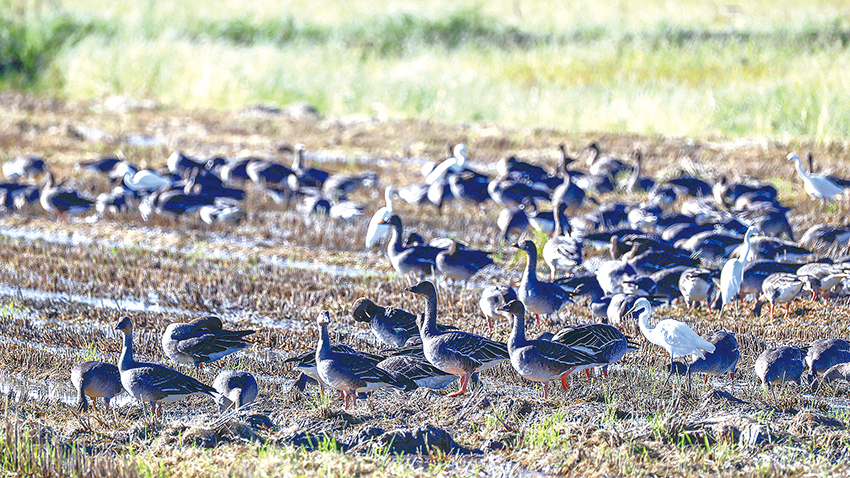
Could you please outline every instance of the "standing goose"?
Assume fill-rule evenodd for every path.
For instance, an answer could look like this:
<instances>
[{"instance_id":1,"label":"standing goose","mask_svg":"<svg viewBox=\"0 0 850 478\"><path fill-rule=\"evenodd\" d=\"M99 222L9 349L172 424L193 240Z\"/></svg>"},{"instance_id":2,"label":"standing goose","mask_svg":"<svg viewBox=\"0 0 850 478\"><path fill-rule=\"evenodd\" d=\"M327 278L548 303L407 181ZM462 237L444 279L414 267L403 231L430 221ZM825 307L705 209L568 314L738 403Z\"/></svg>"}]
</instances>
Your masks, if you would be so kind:
<instances>
[{"instance_id":1,"label":"standing goose","mask_svg":"<svg viewBox=\"0 0 850 478\"><path fill-rule=\"evenodd\" d=\"M297 178L298 183L303 187L322 188L324 183L330 176L328 172L319 169L306 167L303 166L304 158L304 153L306 149L305 145L300 143L295 146L293 163L291 168L294 174Z\"/></svg>"},{"instance_id":2,"label":"standing goose","mask_svg":"<svg viewBox=\"0 0 850 478\"><path fill-rule=\"evenodd\" d=\"M403 232L403 227L400 217L394 214L386 221L382 221L378 224L388 224L392 227L390 240L388 244L388 255L391 263L396 271L402 274L416 274L420 276L429 275L433 273L436 266L436 256L442 249L424 245L410 246L406 247L402 244Z\"/></svg>"},{"instance_id":3,"label":"standing goose","mask_svg":"<svg viewBox=\"0 0 850 478\"><path fill-rule=\"evenodd\" d=\"M673 364L674 372L680 375L688 374L688 388L691 389L691 373L700 373L722 375L729 372L732 381L740 358L740 351L738 343L734 335L725 331L719 330L702 335L702 338L715 345L715 351L705 353L705 357L690 361L687 365L677 362ZM704 381L708 379L706 374Z\"/></svg>"},{"instance_id":4,"label":"standing goose","mask_svg":"<svg viewBox=\"0 0 850 478\"><path fill-rule=\"evenodd\" d=\"M586 324L566 327L555 333L551 340L596 356L600 360L600 364L589 364L583 369L589 379L589 368L600 365L603 367L603 376L607 378L608 366L622 359L626 353L637 351L638 347L631 339L614 326L598 323L600 324Z\"/></svg>"},{"instance_id":5,"label":"standing goose","mask_svg":"<svg viewBox=\"0 0 850 478\"><path fill-rule=\"evenodd\" d=\"M228 399L222 403L222 411L232 406L237 410L252 403L256 398L258 394L258 386L255 378L252 374L242 371L224 370L217 375L213 384L213 388Z\"/></svg>"},{"instance_id":6,"label":"standing goose","mask_svg":"<svg viewBox=\"0 0 850 478\"><path fill-rule=\"evenodd\" d=\"M555 188L551 196L551 202L554 204L563 203L567 205L569 211L574 211L580 208L585 199L585 191L573 182L572 177L574 173L568 169L568 165L572 160L567 156L565 147L562 143L559 148L563 172L563 183Z\"/></svg>"},{"instance_id":7,"label":"standing goose","mask_svg":"<svg viewBox=\"0 0 850 478\"><path fill-rule=\"evenodd\" d=\"M371 248L376 244L390 232L390 226L385 223L393 213L393 198L395 191L392 186L387 186L385 190L385 195L386 205L378 209L371 218L367 231L365 241L366 248Z\"/></svg>"},{"instance_id":8,"label":"standing goose","mask_svg":"<svg viewBox=\"0 0 850 478\"><path fill-rule=\"evenodd\" d=\"M66 215L80 214L90 209L95 205L95 201L84 197L78 192L72 189L59 186L55 186L55 179L52 173L48 171L46 174L46 180L40 196L40 202L45 211L58 214L60 223L66 221Z\"/></svg>"},{"instance_id":9,"label":"standing goose","mask_svg":"<svg viewBox=\"0 0 850 478\"><path fill-rule=\"evenodd\" d=\"M122 351L118 363L122 385L131 395L142 403L149 402L152 408L152 412L159 418L162 414L162 403L170 403L195 394L203 394L213 397L218 404L225 403L225 398L213 388L170 368L157 364L136 362L133 357L133 324L129 318L125 317L115 327L124 334Z\"/></svg>"},{"instance_id":10,"label":"standing goose","mask_svg":"<svg viewBox=\"0 0 850 478\"><path fill-rule=\"evenodd\" d=\"M737 259L731 259L722 267L720 283L722 302L719 312L718 319L722 316L724 306L732 300L739 294L744 274L744 270L749 260L748 258L751 246L751 238L758 233L757 227L752 226L746 231L743 242L744 246L743 252Z\"/></svg>"},{"instance_id":11,"label":"standing goose","mask_svg":"<svg viewBox=\"0 0 850 478\"><path fill-rule=\"evenodd\" d=\"M674 319L665 319L658 322L654 328L649 326L649 318L651 314L652 307L647 299L641 298L636 303L632 311L637 315L639 320L638 324L641 332L649 342L664 348L671 357L670 373L665 381L664 387L672 374L674 359L694 355L705 360L705 352L715 352L715 345L696 334L691 328L682 322Z\"/></svg>"},{"instance_id":12,"label":"standing goose","mask_svg":"<svg viewBox=\"0 0 850 478\"><path fill-rule=\"evenodd\" d=\"M402 347L412 337L419 338L419 328L414 314L392 306L381 306L367 298L361 297L352 304L351 315L356 322L369 323L373 334L380 341L396 347ZM454 327L437 324L439 330L453 329Z\"/></svg>"},{"instance_id":13,"label":"standing goose","mask_svg":"<svg viewBox=\"0 0 850 478\"><path fill-rule=\"evenodd\" d=\"M711 296L714 289L714 283L711 270L702 268L688 268L679 276L679 290L689 310L695 304L705 300L708 305L709 314L711 312Z\"/></svg>"},{"instance_id":14,"label":"standing goose","mask_svg":"<svg viewBox=\"0 0 850 478\"><path fill-rule=\"evenodd\" d=\"M460 376L460 389L448 395L455 396L466 393L469 380L472 374L492 367L503 361L511 359L506 345L474 334L460 331L439 331L436 326L437 306L437 296L434 284L428 281L424 281L406 290L426 297L428 304L425 316L419 323L425 357L432 365L445 372Z\"/></svg>"},{"instance_id":15,"label":"standing goose","mask_svg":"<svg viewBox=\"0 0 850 478\"><path fill-rule=\"evenodd\" d=\"M371 362L360 355L336 352L332 351L327 327L330 322L330 317L328 311L322 311L316 321L320 329L320 335L315 354L318 374L323 383L341 392L344 397L344 408L348 409L349 399L355 407L358 392L370 392L389 385L404 390L405 385L383 370L378 368Z\"/></svg>"},{"instance_id":16,"label":"standing goose","mask_svg":"<svg viewBox=\"0 0 850 478\"><path fill-rule=\"evenodd\" d=\"M544 399L548 398L548 381L560 378L563 391L568 388L568 376L578 367L600 364L600 359L596 356L578 349L567 346L561 343L545 340L527 340L525 334L525 309L520 301L515 300L499 308L505 316L512 320L511 332L507 343L511 364L516 371L523 377L531 381L543 383Z\"/></svg>"},{"instance_id":17,"label":"standing goose","mask_svg":"<svg viewBox=\"0 0 850 478\"><path fill-rule=\"evenodd\" d=\"M82 412L88 410L87 396L92 399L92 407L96 408L96 397L103 397L107 408L112 397L123 391L119 370L115 365L97 361L88 361L74 366L71 371L71 381L77 392L78 404L77 409Z\"/></svg>"},{"instance_id":18,"label":"standing goose","mask_svg":"<svg viewBox=\"0 0 850 478\"><path fill-rule=\"evenodd\" d=\"M817 279L811 276L799 276L793 273L778 272L770 275L766 278L762 284L762 298L770 303L771 319L775 319L775 305L784 303L786 311L785 318L787 321L790 311L790 303L801 294L804 290L808 290L812 292L816 291L818 286Z\"/></svg>"},{"instance_id":19,"label":"standing goose","mask_svg":"<svg viewBox=\"0 0 850 478\"><path fill-rule=\"evenodd\" d=\"M818 292L822 292L827 295L831 289L847 277L848 273L841 268L832 264L814 262L802 266L795 272L800 276L811 276L817 278L819 282L819 286L813 289L812 300L817 298Z\"/></svg>"},{"instance_id":20,"label":"standing goose","mask_svg":"<svg viewBox=\"0 0 850 478\"><path fill-rule=\"evenodd\" d=\"M494 264L488 253L481 251L463 248L459 247L457 241L451 241L449 248L437 254L435 262L438 270L441 274L456 281L462 281L466 282L472 276L482 269Z\"/></svg>"},{"instance_id":21,"label":"standing goose","mask_svg":"<svg viewBox=\"0 0 850 478\"><path fill-rule=\"evenodd\" d=\"M284 363L294 363L294 369L299 371L304 377L308 377L318 383L323 394L325 383L320 379L317 368L316 357L315 350L309 350L284 360ZM378 355L356 350L345 344L334 344L330 347L332 352L359 355L373 364L379 363L385 357ZM303 385L298 388L304 390ZM343 398L342 392L339 397Z\"/></svg>"},{"instance_id":22,"label":"standing goose","mask_svg":"<svg viewBox=\"0 0 850 478\"><path fill-rule=\"evenodd\" d=\"M254 330L236 331L224 330L221 320L213 315L203 318L196 319L188 323L172 323L166 329L162 338L162 344L163 350L167 356L177 363L193 365L199 367L204 363L210 363L250 346L243 338L248 335L253 334Z\"/></svg>"},{"instance_id":23,"label":"standing goose","mask_svg":"<svg viewBox=\"0 0 850 478\"><path fill-rule=\"evenodd\" d=\"M550 268L550 279L554 281L559 270L571 271L575 267L582 264L582 243L571 237L572 230L568 219L565 214L567 207L564 203L556 203L555 226L551 236L544 245L542 252L542 256L544 260Z\"/></svg>"},{"instance_id":24,"label":"standing goose","mask_svg":"<svg viewBox=\"0 0 850 478\"><path fill-rule=\"evenodd\" d=\"M555 283L539 281L536 276L537 256L537 250L535 244L530 240L524 240L518 244L514 242L512 246L525 251L527 255L527 262L519 289L517 291L519 299L528 311L534 314L539 325L539 315L549 315L555 313L571 300L567 291Z\"/></svg>"}]
</instances>

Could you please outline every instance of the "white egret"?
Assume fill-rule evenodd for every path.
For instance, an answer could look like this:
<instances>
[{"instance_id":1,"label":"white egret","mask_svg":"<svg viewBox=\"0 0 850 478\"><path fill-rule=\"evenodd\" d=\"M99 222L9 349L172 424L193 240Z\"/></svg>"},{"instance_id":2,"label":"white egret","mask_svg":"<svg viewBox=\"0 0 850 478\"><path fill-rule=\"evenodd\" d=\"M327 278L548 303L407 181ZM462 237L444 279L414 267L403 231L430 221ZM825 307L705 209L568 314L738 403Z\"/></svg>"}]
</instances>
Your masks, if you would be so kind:
<instances>
[{"instance_id":1,"label":"white egret","mask_svg":"<svg viewBox=\"0 0 850 478\"><path fill-rule=\"evenodd\" d=\"M395 191L392 186L387 186L385 190L385 195L386 205L378 209L371 218L366 234L365 243L367 248L371 248L383 238L388 235L391 227L387 224L379 224L388 220L393 213L393 198Z\"/></svg>"},{"instance_id":2,"label":"white egret","mask_svg":"<svg viewBox=\"0 0 850 478\"><path fill-rule=\"evenodd\" d=\"M463 144L456 144L453 149L453 157L447 159L434 167L428 174L425 179L425 183L430 185L444 177L447 172L451 171L455 173L459 173L465 169L465 163L467 159L467 147Z\"/></svg>"},{"instance_id":3,"label":"white egret","mask_svg":"<svg viewBox=\"0 0 850 478\"><path fill-rule=\"evenodd\" d=\"M739 294L743 280L744 270L749 260L751 245L751 238L759 232L756 226L750 226L745 234L744 241L744 250L740 257L728 260L721 271L720 288L722 299L722 303L719 311L718 318L722 316L724 306L732 300Z\"/></svg>"},{"instance_id":4,"label":"white egret","mask_svg":"<svg viewBox=\"0 0 850 478\"><path fill-rule=\"evenodd\" d=\"M701 337L687 325L680 321L673 319L665 319L658 322L654 328L649 327L649 319L652 308L650 302L644 298L639 298L630 312L637 315L639 328L648 341L665 349L671 357L670 371L664 385L665 386L671 375L674 367L673 362L675 358L681 358L693 355L705 360L704 352L715 352L715 345Z\"/></svg>"},{"instance_id":5,"label":"white egret","mask_svg":"<svg viewBox=\"0 0 850 478\"><path fill-rule=\"evenodd\" d=\"M796 153L790 153L787 157L788 161L794 161L797 172L803 181L805 190L809 195L822 201L831 200L836 196L844 194L845 190L830 179L821 174L806 172L802 166L801 160Z\"/></svg>"}]
</instances>

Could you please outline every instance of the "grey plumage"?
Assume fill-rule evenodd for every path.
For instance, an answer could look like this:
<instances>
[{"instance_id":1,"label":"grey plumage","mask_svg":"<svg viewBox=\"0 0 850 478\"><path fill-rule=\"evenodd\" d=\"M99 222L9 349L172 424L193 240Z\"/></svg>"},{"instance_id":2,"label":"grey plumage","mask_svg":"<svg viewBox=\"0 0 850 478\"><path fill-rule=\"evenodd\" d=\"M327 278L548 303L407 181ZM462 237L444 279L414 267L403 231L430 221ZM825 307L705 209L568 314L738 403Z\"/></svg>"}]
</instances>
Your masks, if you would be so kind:
<instances>
[{"instance_id":1,"label":"grey plumage","mask_svg":"<svg viewBox=\"0 0 850 478\"><path fill-rule=\"evenodd\" d=\"M197 366L203 363L209 363L248 347L251 344L243 340L245 336L253 334L253 330L236 331L224 330L221 320L214 316L196 319L188 323L172 323L166 329L162 337L162 344L163 350L167 356L177 363L193 365Z\"/></svg>"},{"instance_id":2,"label":"grey plumage","mask_svg":"<svg viewBox=\"0 0 850 478\"><path fill-rule=\"evenodd\" d=\"M88 411L87 397L92 398L94 407L97 397L103 397L107 408L111 398L123 391L118 367L112 364L96 361L87 361L74 366L71 371L71 381L77 392L78 403L77 410L82 411Z\"/></svg>"}]
</instances>

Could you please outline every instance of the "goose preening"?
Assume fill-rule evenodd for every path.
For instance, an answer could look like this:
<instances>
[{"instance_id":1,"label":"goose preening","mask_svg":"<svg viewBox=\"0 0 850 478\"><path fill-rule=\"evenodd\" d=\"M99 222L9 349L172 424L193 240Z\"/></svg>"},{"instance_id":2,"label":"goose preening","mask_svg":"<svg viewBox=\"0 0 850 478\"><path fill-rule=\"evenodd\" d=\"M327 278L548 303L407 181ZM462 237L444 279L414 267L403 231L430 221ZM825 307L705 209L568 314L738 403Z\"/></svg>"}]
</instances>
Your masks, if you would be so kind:
<instances>
[{"instance_id":1,"label":"goose preening","mask_svg":"<svg viewBox=\"0 0 850 478\"><path fill-rule=\"evenodd\" d=\"M428 303L425 315L419 323L425 357L432 365L445 372L460 376L460 387L458 391L449 394L449 396L457 396L466 393L469 380L472 374L493 367L499 363L510 359L506 344L488 339L475 334L461 331L439 331L436 326L437 306L437 294L433 283L426 280L404 290L426 297Z\"/></svg>"},{"instance_id":2,"label":"goose preening","mask_svg":"<svg viewBox=\"0 0 850 478\"><path fill-rule=\"evenodd\" d=\"M242 371L224 370L217 375L213 383L213 387L219 393L228 399L220 404L222 411L232 406L237 410L254 402L258 395L258 387L256 379L252 374Z\"/></svg>"},{"instance_id":3,"label":"goose preening","mask_svg":"<svg viewBox=\"0 0 850 478\"><path fill-rule=\"evenodd\" d=\"M695 358L686 364L675 362L672 367L675 373L688 376L688 388L691 389L691 374L699 373L719 375L730 374L730 380L734 381L735 373L740 356L740 350L737 340L732 333L721 330L703 334L702 338L715 346L715 350L711 352L705 352L704 358ZM708 380L708 375L704 375L704 382Z\"/></svg>"},{"instance_id":4,"label":"goose preening","mask_svg":"<svg viewBox=\"0 0 850 478\"><path fill-rule=\"evenodd\" d=\"M680 321L673 319L665 319L658 322L654 328L649 326L649 319L652 309L650 302L644 298L639 298L631 312L637 315L639 328L648 341L665 349L671 357L670 372L662 388L663 389L673 372L675 358L681 358L693 355L705 360L705 352L715 352L715 345L696 334L689 326Z\"/></svg>"},{"instance_id":5,"label":"goose preening","mask_svg":"<svg viewBox=\"0 0 850 478\"><path fill-rule=\"evenodd\" d=\"M356 322L369 323L374 336L383 343L397 347L403 347L411 337L419 337L419 328L416 315L396 307L379 305L367 298L361 297L352 304L351 315ZM437 324L439 330L453 329L454 327Z\"/></svg>"},{"instance_id":6,"label":"goose preening","mask_svg":"<svg viewBox=\"0 0 850 478\"><path fill-rule=\"evenodd\" d=\"M125 390L142 403L149 402L152 408L152 412L159 418L162 414L162 403L170 403L195 394L203 394L214 398L219 405L224 402L225 397L213 388L170 368L157 364L136 362L133 357L133 325L130 319L125 316L115 328L123 333L123 345L118 364L122 384Z\"/></svg>"},{"instance_id":7,"label":"goose preening","mask_svg":"<svg viewBox=\"0 0 850 478\"><path fill-rule=\"evenodd\" d=\"M71 371L71 381L77 392L77 409L82 412L88 410L88 402L86 397L92 398L92 407L96 409L96 401L97 397L103 397L106 408L109 408L110 399L124 390L121 381L120 373L118 367L112 364L96 361L87 361L74 366Z\"/></svg>"},{"instance_id":8,"label":"goose preening","mask_svg":"<svg viewBox=\"0 0 850 478\"><path fill-rule=\"evenodd\" d=\"M722 316L724 306L736 297L739 293L741 289L741 284L743 280L744 270L749 260L749 254L752 237L756 235L758 231L756 227L752 226L746 231L743 242L744 246L743 252L739 258L731 259L724 265L721 271L720 284L720 289L722 301L718 317Z\"/></svg>"},{"instance_id":9,"label":"goose preening","mask_svg":"<svg viewBox=\"0 0 850 478\"><path fill-rule=\"evenodd\" d=\"M568 388L568 377L578 366L590 366L607 363L593 354L556 342L545 340L528 340L525 336L525 309L520 301L515 300L499 308L500 312L513 321L507 345L512 366L522 377L531 381L543 383L544 399L548 399L548 382L560 378L563 391Z\"/></svg>"},{"instance_id":10,"label":"goose preening","mask_svg":"<svg viewBox=\"0 0 850 478\"><path fill-rule=\"evenodd\" d=\"M331 347L328 329L330 318L328 311L324 311L317 317L317 323L320 329L320 334L315 354L318 376L324 384L341 392L344 398L344 409L348 408L349 400L355 407L358 392L370 392L387 386L391 386L402 390L406 388L404 384L391 375L360 355L333 351Z\"/></svg>"},{"instance_id":11,"label":"goose preening","mask_svg":"<svg viewBox=\"0 0 850 478\"><path fill-rule=\"evenodd\" d=\"M570 271L582 263L582 242L571 237L572 230L568 219L565 214L568 205L561 203L556 204L555 227L551 236L544 245L542 252L542 256L544 260L550 268L550 279L554 281L558 271Z\"/></svg>"},{"instance_id":12,"label":"goose preening","mask_svg":"<svg viewBox=\"0 0 850 478\"><path fill-rule=\"evenodd\" d=\"M831 200L845 193L845 189L821 174L805 171L802 166L801 160L797 154L792 152L787 155L787 160L794 162L795 168L798 174L802 179L805 191L813 198L819 199L823 202Z\"/></svg>"},{"instance_id":13,"label":"goose preening","mask_svg":"<svg viewBox=\"0 0 850 478\"><path fill-rule=\"evenodd\" d=\"M236 331L224 330L220 318L213 316L196 319L188 323L172 323L166 329L162 337L162 347L165 354L175 362L199 367L203 364L213 362L223 357L249 347L250 343L243 340L245 336L253 334L253 330Z\"/></svg>"},{"instance_id":14,"label":"goose preening","mask_svg":"<svg viewBox=\"0 0 850 478\"><path fill-rule=\"evenodd\" d=\"M395 189L391 186L387 186L385 190L385 197L386 205L379 208L372 217L369 223L365 239L365 244L367 248L371 248L376 244L390 232L390 225L385 222L393 215L393 198L395 194Z\"/></svg>"}]
</instances>

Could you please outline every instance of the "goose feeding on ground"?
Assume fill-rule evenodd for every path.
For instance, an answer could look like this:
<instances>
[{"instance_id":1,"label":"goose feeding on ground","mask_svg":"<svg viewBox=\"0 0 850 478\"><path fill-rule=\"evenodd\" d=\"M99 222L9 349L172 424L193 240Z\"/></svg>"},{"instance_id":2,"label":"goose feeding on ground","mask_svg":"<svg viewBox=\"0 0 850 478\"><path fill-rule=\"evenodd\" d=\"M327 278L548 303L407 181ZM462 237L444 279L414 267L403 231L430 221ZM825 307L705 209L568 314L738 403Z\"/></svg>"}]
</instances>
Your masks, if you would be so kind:
<instances>
[{"instance_id":1,"label":"goose feeding on ground","mask_svg":"<svg viewBox=\"0 0 850 478\"><path fill-rule=\"evenodd\" d=\"M594 354L590 353L556 342L545 340L528 340L525 336L525 309L520 301L515 300L499 308L500 312L512 321L512 326L507 345L510 356L511 365L522 377L535 382L543 382L544 399L548 399L548 382L560 378L563 391L569 387L568 376L579 366L593 366L607 363Z\"/></svg>"},{"instance_id":2,"label":"goose feeding on ground","mask_svg":"<svg viewBox=\"0 0 850 478\"><path fill-rule=\"evenodd\" d=\"M80 214L90 209L95 205L95 201L82 196L78 191L68 188L59 186L55 186L55 180L52 173L48 171L46 175L46 180L40 195L40 202L45 211L57 213L60 222L64 222L67 215Z\"/></svg>"},{"instance_id":3,"label":"goose feeding on ground","mask_svg":"<svg viewBox=\"0 0 850 478\"><path fill-rule=\"evenodd\" d=\"M352 304L351 315L356 322L369 323L373 334L380 341L396 347L402 347L410 338L419 336L419 328L416 320L416 315L396 307L379 305L367 298L361 297ZM439 330L453 329L454 327L437 324Z\"/></svg>"},{"instance_id":4,"label":"goose feeding on ground","mask_svg":"<svg viewBox=\"0 0 850 478\"><path fill-rule=\"evenodd\" d=\"M764 350L757 359L754 366L755 372L762 382L763 387L772 391L771 385L791 381L796 382L799 386L804 369L804 353L800 348L789 346L779 346Z\"/></svg>"},{"instance_id":5,"label":"goose feeding on ground","mask_svg":"<svg viewBox=\"0 0 850 478\"><path fill-rule=\"evenodd\" d=\"M673 368L676 374L688 376L688 388L691 389L691 374L698 373L721 375L730 373L730 378L733 382L735 373L740 356L739 344L733 334L722 330L701 335L705 340L713 344L716 349L712 352L706 352L704 358L697 358L686 364L675 362ZM706 374L704 381L708 379Z\"/></svg>"},{"instance_id":6,"label":"goose feeding on ground","mask_svg":"<svg viewBox=\"0 0 850 478\"><path fill-rule=\"evenodd\" d=\"M204 363L210 363L250 346L250 343L243 340L245 336L253 334L253 330L236 331L224 330L220 317L210 316L196 319L188 323L172 323L166 329L162 337L162 347L165 354L175 362L199 367Z\"/></svg>"},{"instance_id":7,"label":"goose feeding on ground","mask_svg":"<svg viewBox=\"0 0 850 478\"><path fill-rule=\"evenodd\" d=\"M86 397L92 398L92 407L96 409L96 400L99 396L104 398L105 406L109 408L110 399L121 392L123 388L118 367L112 364L96 361L88 361L74 366L71 371L71 381L77 392L77 410L82 412L88 410L88 402Z\"/></svg>"},{"instance_id":8,"label":"goose feeding on ground","mask_svg":"<svg viewBox=\"0 0 850 478\"><path fill-rule=\"evenodd\" d=\"M701 337L687 325L680 321L673 319L665 319L658 322L654 328L649 326L649 319L652 309L650 302L645 297L637 300L631 313L637 313L639 329L648 341L665 349L671 357L670 371L664 385L673 373L674 359L694 355L705 360L705 352L715 352L715 345Z\"/></svg>"},{"instance_id":9,"label":"goose feeding on ground","mask_svg":"<svg viewBox=\"0 0 850 478\"><path fill-rule=\"evenodd\" d=\"M372 362L357 354L334 352L331 347L328 330L330 319L328 311L322 311L316 321L320 329L320 334L315 354L318 376L324 384L341 392L344 399L344 409L348 408L349 400L355 407L358 392L370 392L387 386L391 386L399 389L405 389L405 385L385 371L375 366Z\"/></svg>"},{"instance_id":10,"label":"goose feeding on ground","mask_svg":"<svg viewBox=\"0 0 850 478\"><path fill-rule=\"evenodd\" d=\"M436 326L437 306L437 298L435 286L430 281L424 281L412 287L407 288L406 291L422 295L427 299L428 304L424 318L419 323L425 357L432 365L445 372L460 376L460 389L448 395L455 396L466 393L469 380L473 373L491 368L499 363L510 359L506 344L488 339L475 334L459 331L439 331Z\"/></svg>"},{"instance_id":11,"label":"goose feeding on ground","mask_svg":"<svg viewBox=\"0 0 850 478\"><path fill-rule=\"evenodd\" d=\"M830 179L820 174L807 172L803 169L801 160L796 153L789 153L786 160L794 162L796 170L803 182L805 191L812 197L819 199L823 202L834 199L837 196L844 194L845 190Z\"/></svg>"},{"instance_id":12,"label":"goose feeding on ground","mask_svg":"<svg viewBox=\"0 0 850 478\"><path fill-rule=\"evenodd\" d=\"M809 370L810 374L809 380L811 381L817 378L818 374L830 368L836 364L850 362L850 343L842 339L833 338L835 339L819 339L812 342L807 351L805 358L805 362Z\"/></svg>"},{"instance_id":13,"label":"goose feeding on ground","mask_svg":"<svg viewBox=\"0 0 850 478\"><path fill-rule=\"evenodd\" d=\"M15 179L25 177L31 177L46 172L46 163L39 155L25 155L13 159L4 163L2 169L5 177L9 179Z\"/></svg>"},{"instance_id":14,"label":"goose feeding on ground","mask_svg":"<svg viewBox=\"0 0 850 478\"><path fill-rule=\"evenodd\" d=\"M224 401L224 397L213 388L191 377L187 376L172 369L158 364L136 362L133 357L133 325L130 319L125 316L115 328L123 333L123 345L118 364L122 384L125 390L142 403L149 402L152 408L152 412L158 417L162 415L162 403L170 403L195 394L203 394L212 397L221 405Z\"/></svg>"},{"instance_id":15,"label":"goose feeding on ground","mask_svg":"<svg viewBox=\"0 0 850 478\"><path fill-rule=\"evenodd\" d=\"M213 383L213 387L222 395L227 397L228 401L222 404L222 411L232 406L237 410L254 402L258 395L258 386L255 378L252 374L242 371L224 370L217 375Z\"/></svg>"}]
</instances>

